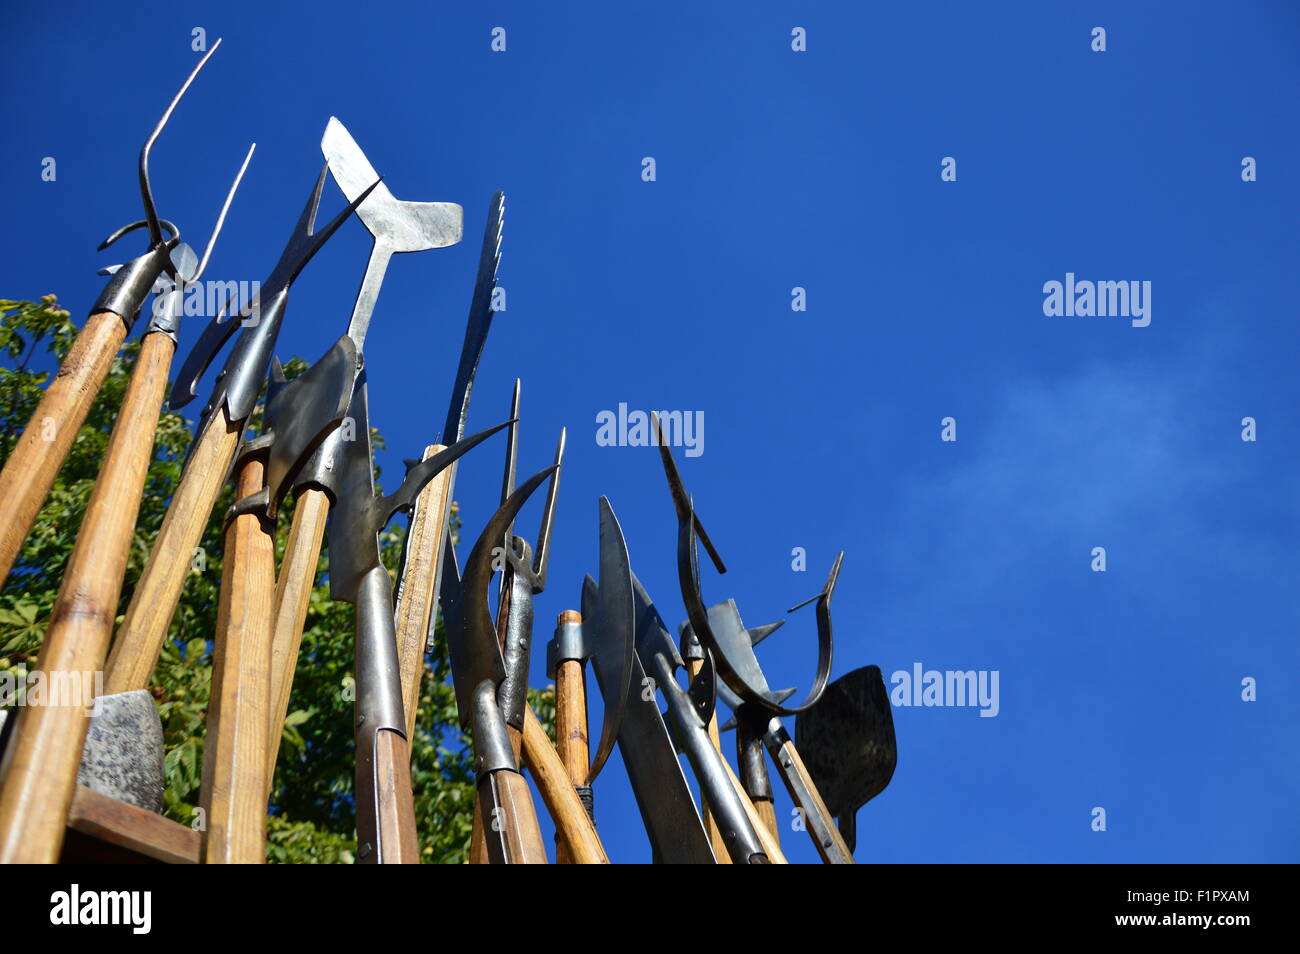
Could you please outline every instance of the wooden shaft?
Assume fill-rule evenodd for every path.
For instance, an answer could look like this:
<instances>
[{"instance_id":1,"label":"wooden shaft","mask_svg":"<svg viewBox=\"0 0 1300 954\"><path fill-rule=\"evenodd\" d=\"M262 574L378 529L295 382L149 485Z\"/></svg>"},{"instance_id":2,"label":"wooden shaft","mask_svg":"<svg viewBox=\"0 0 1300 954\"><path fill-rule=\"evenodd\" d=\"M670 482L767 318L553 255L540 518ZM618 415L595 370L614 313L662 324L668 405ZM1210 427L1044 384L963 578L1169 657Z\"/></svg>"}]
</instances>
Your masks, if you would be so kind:
<instances>
[{"instance_id":1,"label":"wooden shaft","mask_svg":"<svg viewBox=\"0 0 1300 954\"><path fill-rule=\"evenodd\" d=\"M506 864L546 864L548 860L527 782L520 773L509 771L496 771L480 782L478 802L480 813L506 837ZM495 795L496 803L500 810L496 817L492 818L492 807L486 796L490 786Z\"/></svg>"},{"instance_id":2,"label":"wooden shaft","mask_svg":"<svg viewBox=\"0 0 1300 954\"><path fill-rule=\"evenodd\" d=\"M556 670L555 694L556 704L556 748L572 786L586 785L590 762L587 720L584 664L578 660L566 660L559 663ZM557 848L557 864L567 864L576 862L563 841ZM563 624L569 614L575 617L571 622L581 622L580 614L567 610L560 619Z\"/></svg>"},{"instance_id":3,"label":"wooden shaft","mask_svg":"<svg viewBox=\"0 0 1300 954\"><path fill-rule=\"evenodd\" d=\"M470 855L469 862L473 864L489 864L487 845L484 836L482 806L481 802L476 804L472 822ZM522 752L522 733L512 726L507 725L507 731L517 764Z\"/></svg>"},{"instance_id":4,"label":"wooden shaft","mask_svg":"<svg viewBox=\"0 0 1300 954\"><path fill-rule=\"evenodd\" d=\"M223 406L201 433L178 484L144 570L136 586L125 617L109 655L105 681L106 692L114 693L147 688L191 567L193 557L230 468L244 429L244 421L231 422Z\"/></svg>"},{"instance_id":5,"label":"wooden shaft","mask_svg":"<svg viewBox=\"0 0 1300 954\"><path fill-rule=\"evenodd\" d=\"M29 422L0 473L0 587L4 583L17 560L27 536L125 338L128 326L121 316L111 312L101 312L89 317L48 387Z\"/></svg>"},{"instance_id":6,"label":"wooden shaft","mask_svg":"<svg viewBox=\"0 0 1300 954\"><path fill-rule=\"evenodd\" d=\"M405 560L395 610L395 624L400 675L408 739L414 737L421 683L425 668L426 646L430 622L434 611L434 593L441 567L443 534L450 511L448 497L452 470L449 466L431 480L417 497L407 537ZM442 445L436 444L426 447L423 460L445 449Z\"/></svg>"},{"instance_id":7,"label":"wooden shaft","mask_svg":"<svg viewBox=\"0 0 1300 954\"><path fill-rule=\"evenodd\" d=\"M307 489L298 496L282 563L276 583L275 610L271 648L270 675L271 682L267 777L269 795L291 695L294 675L330 507L328 494L321 490Z\"/></svg>"},{"instance_id":8,"label":"wooden shaft","mask_svg":"<svg viewBox=\"0 0 1300 954\"><path fill-rule=\"evenodd\" d=\"M762 820L731 766L724 757L722 762L751 825L754 829L770 864L788 864L779 844Z\"/></svg>"},{"instance_id":9,"label":"wooden shaft","mask_svg":"<svg viewBox=\"0 0 1300 954\"><path fill-rule=\"evenodd\" d=\"M774 840L779 844L779 829L776 818L774 803L771 799L764 799L756 798L751 800L757 813Z\"/></svg>"},{"instance_id":10,"label":"wooden shaft","mask_svg":"<svg viewBox=\"0 0 1300 954\"><path fill-rule=\"evenodd\" d=\"M224 567L221 581L200 801L205 815L204 860L209 863L263 863L265 859L267 738L270 724L270 655L275 578L273 529L266 517L249 512L231 519L224 534ZM240 465L236 479L236 500L257 492L263 486L264 468L261 459L251 456Z\"/></svg>"},{"instance_id":11,"label":"wooden shaft","mask_svg":"<svg viewBox=\"0 0 1300 954\"><path fill-rule=\"evenodd\" d=\"M526 707L523 734L523 755L562 840L557 847L557 864L563 850L569 858L565 863L590 864L608 864L609 860L597 835L595 827L574 787L573 776L552 744L545 729L530 708ZM586 760L581 778L585 782Z\"/></svg>"},{"instance_id":12,"label":"wooden shaft","mask_svg":"<svg viewBox=\"0 0 1300 954\"><path fill-rule=\"evenodd\" d=\"M787 771L798 775L812 800L812 804L800 806L804 811L815 812L828 821L832 818L792 740L787 739L781 746L776 756L784 771L780 773L784 777ZM831 821L828 827L833 846L839 857L852 861L853 856L836 825ZM830 862L832 856L827 847L820 842L811 826L805 826L824 862ZM798 797L793 786L786 785L798 805Z\"/></svg>"},{"instance_id":13,"label":"wooden shaft","mask_svg":"<svg viewBox=\"0 0 1300 954\"><path fill-rule=\"evenodd\" d=\"M702 819L706 833L713 848L714 854L719 864L731 864L732 862L726 843L719 828L710 811L706 800L701 799ZM714 747L721 755L720 733L719 733L716 711L710 719L708 725L708 733ZM694 680L703 667L704 659L687 659L685 663L690 679ZM726 764L726 758L722 755L722 761ZM747 797L744 801L749 804Z\"/></svg>"},{"instance_id":14,"label":"wooden shaft","mask_svg":"<svg viewBox=\"0 0 1300 954\"><path fill-rule=\"evenodd\" d=\"M134 526L152 455L157 422L175 344L164 334L149 334L144 339L55 604L36 668L46 674L77 675L77 685L93 688L104 663L130 549ZM25 709L15 728L11 760L0 790L0 863L53 863L58 857L76 788L76 780L89 719L83 706L38 706Z\"/></svg>"},{"instance_id":15,"label":"wooden shaft","mask_svg":"<svg viewBox=\"0 0 1300 954\"><path fill-rule=\"evenodd\" d=\"M389 863L419 864L419 844L413 803L411 795L410 756L407 740L397 733L389 730L380 730L376 738L375 766L378 784L376 794L378 804L380 845L378 863Z\"/></svg>"}]
</instances>

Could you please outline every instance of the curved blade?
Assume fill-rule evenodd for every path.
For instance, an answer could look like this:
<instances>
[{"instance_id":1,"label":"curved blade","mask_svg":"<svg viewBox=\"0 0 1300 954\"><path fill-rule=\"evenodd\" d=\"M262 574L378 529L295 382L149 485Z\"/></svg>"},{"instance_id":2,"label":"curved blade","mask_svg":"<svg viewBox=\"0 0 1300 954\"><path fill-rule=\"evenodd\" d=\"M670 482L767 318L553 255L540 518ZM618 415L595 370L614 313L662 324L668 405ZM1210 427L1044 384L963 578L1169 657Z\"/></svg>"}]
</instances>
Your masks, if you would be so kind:
<instances>
[{"instance_id":1,"label":"curved blade","mask_svg":"<svg viewBox=\"0 0 1300 954\"><path fill-rule=\"evenodd\" d=\"M626 708L631 682L632 660L634 652L634 599L629 557L623 532L607 498L602 496L599 501L600 549L600 584L595 600L591 654L594 667L599 669L598 677L603 688L604 714L599 742L588 773L586 784L591 785L613 750Z\"/></svg>"},{"instance_id":2,"label":"curved blade","mask_svg":"<svg viewBox=\"0 0 1300 954\"><path fill-rule=\"evenodd\" d=\"M496 561L500 556L505 531L534 491L555 471L553 466L531 476L493 515L467 558L460 597L451 605L447 628L448 643L458 708L464 726L473 712L474 689L485 680L491 680L494 686L499 686L506 676L505 664L488 603L488 595Z\"/></svg>"},{"instance_id":3,"label":"curved blade","mask_svg":"<svg viewBox=\"0 0 1300 954\"><path fill-rule=\"evenodd\" d=\"M646 697L638 690L629 695L625 714L618 731L618 743L622 758L656 861L661 863L712 864L715 858L684 773L658 706L656 694ZM598 599L598 586L591 576L584 578L581 604L585 622L588 612L594 615ZM639 657L633 653L631 683L638 688L650 684ZM603 696L606 690L597 670L597 680Z\"/></svg>"},{"instance_id":4,"label":"curved blade","mask_svg":"<svg viewBox=\"0 0 1300 954\"><path fill-rule=\"evenodd\" d=\"M379 523L377 529L382 529L396 512L411 510L419 494L430 480L476 446L499 431L513 424L514 420L508 420L457 442L429 458L420 462L408 470L402 484L394 493L379 499L375 505L374 512Z\"/></svg>"},{"instance_id":5,"label":"curved blade","mask_svg":"<svg viewBox=\"0 0 1300 954\"><path fill-rule=\"evenodd\" d=\"M197 396L198 383L214 359L229 340L240 329L243 316L229 313L232 302L227 302L216 317L206 326L180 368L169 396L169 407L174 411L187 404Z\"/></svg>"}]
</instances>

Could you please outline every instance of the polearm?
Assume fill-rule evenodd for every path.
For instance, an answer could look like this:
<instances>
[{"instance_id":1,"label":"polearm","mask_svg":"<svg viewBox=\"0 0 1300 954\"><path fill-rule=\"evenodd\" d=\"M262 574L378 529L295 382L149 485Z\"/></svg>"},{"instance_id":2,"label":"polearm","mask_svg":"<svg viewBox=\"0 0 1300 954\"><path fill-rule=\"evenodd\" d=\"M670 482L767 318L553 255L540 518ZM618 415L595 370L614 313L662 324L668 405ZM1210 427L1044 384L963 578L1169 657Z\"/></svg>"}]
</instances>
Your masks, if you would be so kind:
<instances>
[{"instance_id":1,"label":"polearm","mask_svg":"<svg viewBox=\"0 0 1300 954\"><path fill-rule=\"evenodd\" d=\"M238 176L196 272L193 252L181 240L177 226L157 215L148 168L149 152L192 82L221 43L219 38L185 80L142 147L139 162L139 184L146 218L117 230L100 245L101 251L131 231L148 228L150 247L133 261L109 271L112 277L91 309L86 322L0 473L0 586L6 580L41 507L105 379L116 354L133 326L145 299L161 277L170 277L173 302L182 285L196 280L208 258L238 180ZM129 393L119 419L128 422L113 445L120 457L134 459L136 449L147 440L150 447L176 335L173 307L156 308L135 366L140 385ZM140 421L126 416L127 412L141 416Z\"/></svg>"},{"instance_id":2,"label":"polearm","mask_svg":"<svg viewBox=\"0 0 1300 954\"><path fill-rule=\"evenodd\" d=\"M445 571L441 594L458 712L462 727L471 728L478 803L485 821L484 834L489 859L493 864L510 863L546 864L547 858L530 793L512 744L501 692L509 673L495 625L488 608L488 593L493 575L494 551L498 554L507 529L528 498L557 469L554 465L532 476L520 486L491 518L469 554L462 582L450 540L446 540L444 560Z\"/></svg>"},{"instance_id":3,"label":"polearm","mask_svg":"<svg viewBox=\"0 0 1300 954\"><path fill-rule=\"evenodd\" d=\"M449 566L446 557L450 540L450 517L457 466L452 465L427 486L417 503L407 540L396 611L399 663L408 733L414 730L426 652L433 647L441 585ZM504 223L504 194L498 190L491 198L461 353L440 442L427 450L434 454L463 436L473 384L493 319L492 300L496 286Z\"/></svg>"},{"instance_id":4,"label":"polearm","mask_svg":"<svg viewBox=\"0 0 1300 954\"><path fill-rule=\"evenodd\" d=\"M496 631L506 673L498 689L497 701L516 762L522 759L531 769L543 799L555 823L560 847L577 863L608 864L608 858L595 831L593 820L568 780L568 773L556 749L527 702L528 674L534 617L533 598L545 590L555 507L564 456L565 434L562 430L555 456L554 468L540 522L535 550L514 532L513 521L507 526L502 540L501 581ZM480 804L476 805L471 836L471 863L483 863L492 860L487 846L487 819ZM501 504L506 505L515 488L518 423L511 426L504 471ZM519 418L520 382L515 382L511 418Z\"/></svg>"},{"instance_id":5,"label":"polearm","mask_svg":"<svg viewBox=\"0 0 1300 954\"><path fill-rule=\"evenodd\" d=\"M319 232L313 227L327 170L323 167L310 197L272 273L262 285L260 302L245 306L237 316L221 314L205 330L181 370L171 395L171 407L178 408L193 398L197 382L226 341L245 324L215 384L213 394L200 417L183 471L109 657L104 688L111 693L145 688L155 666L189 572L192 558L228 474L267 372L284 315L290 286L312 257L351 214L364 196L351 203Z\"/></svg>"},{"instance_id":6,"label":"polearm","mask_svg":"<svg viewBox=\"0 0 1300 954\"><path fill-rule=\"evenodd\" d=\"M583 612L567 611L560 613L555 634L547 648L548 675L555 680L556 748L575 795L579 795L583 808L594 825L594 803L592 786L612 750L627 706L634 649L634 605L629 557L622 531L607 497L599 498L599 550L600 584L594 584L590 599L584 591ZM601 667L601 683L610 687L601 732L594 759L590 758L584 663L589 658ZM557 863L580 863L581 859L566 842L557 846Z\"/></svg>"},{"instance_id":7,"label":"polearm","mask_svg":"<svg viewBox=\"0 0 1300 954\"><path fill-rule=\"evenodd\" d=\"M272 366L261 436L246 442L235 463L236 501L227 515L223 536L224 547L200 798L207 819L201 847L205 863L262 863L265 859L267 768L265 756L269 731L272 602L275 588L275 526L279 506L292 476L323 438L339 426L347 410L357 371L357 354L352 340L344 335L321 359L291 383L287 383L277 361Z\"/></svg>"},{"instance_id":8,"label":"polearm","mask_svg":"<svg viewBox=\"0 0 1300 954\"><path fill-rule=\"evenodd\" d=\"M302 635L328 516L338 499L345 435L342 430L329 434L296 478L293 487L296 503L275 595L271 669L270 741L267 749L268 773L273 774L290 699ZM389 262L392 255L450 246L459 242L463 233L463 209L456 203L401 201L394 196L382 182L356 207L356 214L372 236L372 248L346 331L362 362L365 339ZM320 145L332 175L347 200L357 200L379 177L363 152L339 119L331 117Z\"/></svg>"},{"instance_id":9,"label":"polearm","mask_svg":"<svg viewBox=\"0 0 1300 954\"><path fill-rule=\"evenodd\" d=\"M633 580L636 603L636 651L645 669L663 693L667 706L668 722L675 745L687 756L730 859L735 864L762 864L787 862L777 845L773 844L755 810L707 731L707 720L712 714L715 698L714 672L709 660L690 685L689 691L682 689L676 681L676 670L684 668L684 662L661 617L645 590L634 575Z\"/></svg>"},{"instance_id":10,"label":"polearm","mask_svg":"<svg viewBox=\"0 0 1300 954\"><path fill-rule=\"evenodd\" d=\"M156 429L174 349L185 287L200 280L232 200L252 156L252 146L223 204L201 261L181 242L168 255L175 268L174 277L164 273L153 278L159 290L134 368L57 597L38 660L39 671L76 674L80 686L103 668L125 572L134 528L152 455ZM89 720L80 706L43 706L26 709L14 730L11 758L0 786L0 862L54 862L61 848ZM148 140L141 157L141 185L147 213L156 221L147 168L148 149L204 61L206 55L174 99ZM131 305L126 291L120 306L133 320L140 304ZM122 278L128 287L147 278L149 269L136 266L137 279ZM18 550L0 557L2 581ZM5 492L0 506L25 507ZM82 423L67 421L68 433L74 436ZM23 489L30 493L40 488L34 482ZM125 334L126 320L115 323Z\"/></svg>"},{"instance_id":11,"label":"polearm","mask_svg":"<svg viewBox=\"0 0 1300 954\"><path fill-rule=\"evenodd\" d=\"M381 558L378 534L397 511L408 511L425 484L473 447L508 425L509 421L466 438L410 469L396 493L380 498L375 496L365 371L354 389L349 415L357 422L357 439L345 442L339 499L328 520L331 598L356 604L356 797L359 863L419 863L410 774L409 742L403 709L394 625L391 580Z\"/></svg>"},{"instance_id":12,"label":"polearm","mask_svg":"<svg viewBox=\"0 0 1300 954\"><path fill-rule=\"evenodd\" d=\"M801 605L817 600L818 634L818 661L813 683L805 699L797 705L786 704L791 692L770 690L753 651L754 638L739 623L739 614L719 616L706 609L700 587L697 542L703 542L719 572L726 571L714 545L700 525L667 442L662 437L657 416L651 422L679 525L677 556L679 584L691 629L707 651L720 679L742 704L773 717L807 711L821 698L829 679L834 646L829 606L844 553L838 555L822 592ZM753 734L762 734L796 802L803 809L812 834L825 859L839 863L852 863L852 856L831 823L815 787L778 718L764 730L751 725ZM731 778L746 804L751 804L734 772ZM766 825L759 822L758 836L771 839ZM762 627L764 636L775 627ZM735 625L721 625L723 620L733 621Z\"/></svg>"}]
</instances>

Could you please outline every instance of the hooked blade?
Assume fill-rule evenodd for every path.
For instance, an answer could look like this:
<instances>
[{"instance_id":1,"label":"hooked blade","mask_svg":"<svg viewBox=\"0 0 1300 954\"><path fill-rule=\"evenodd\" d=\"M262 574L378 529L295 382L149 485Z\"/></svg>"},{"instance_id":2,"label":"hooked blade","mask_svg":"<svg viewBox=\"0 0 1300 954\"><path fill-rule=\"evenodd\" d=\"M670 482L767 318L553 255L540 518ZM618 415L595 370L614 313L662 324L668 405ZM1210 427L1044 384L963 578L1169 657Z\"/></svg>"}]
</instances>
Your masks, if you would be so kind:
<instances>
[{"instance_id":1,"label":"hooked blade","mask_svg":"<svg viewBox=\"0 0 1300 954\"><path fill-rule=\"evenodd\" d=\"M462 725L468 724L473 708L475 688L487 678L497 687L506 677L505 664L494 623L488 608L488 594L496 559L503 559L502 541L506 530L531 495L556 469L553 465L537 473L516 490L491 518L467 558L462 584L453 603L443 592L445 622L453 674L453 683Z\"/></svg>"}]
</instances>

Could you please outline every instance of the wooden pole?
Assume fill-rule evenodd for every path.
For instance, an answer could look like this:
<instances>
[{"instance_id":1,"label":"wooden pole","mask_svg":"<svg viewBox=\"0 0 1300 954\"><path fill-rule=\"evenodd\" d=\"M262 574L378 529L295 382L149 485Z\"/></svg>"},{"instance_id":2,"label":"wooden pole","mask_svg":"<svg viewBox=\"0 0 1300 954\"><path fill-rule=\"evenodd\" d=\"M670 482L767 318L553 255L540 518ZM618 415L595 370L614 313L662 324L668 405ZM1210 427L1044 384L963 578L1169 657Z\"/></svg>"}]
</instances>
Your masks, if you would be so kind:
<instances>
[{"instance_id":1,"label":"wooden pole","mask_svg":"<svg viewBox=\"0 0 1300 954\"><path fill-rule=\"evenodd\" d=\"M108 658L105 683L107 693L115 693L147 688L188 576L195 551L226 478L244 430L245 421L230 421L223 406L199 435L169 507L141 578L137 583L125 617Z\"/></svg>"},{"instance_id":2,"label":"wooden pole","mask_svg":"<svg viewBox=\"0 0 1300 954\"><path fill-rule=\"evenodd\" d=\"M267 752L268 762L266 774L269 797L291 693L307 613L314 584L330 506L328 495L322 490L307 488L297 498L285 551L276 586L270 669L271 693L269 732Z\"/></svg>"},{"instance_id":3,"label":"wooden pole","mask_svg":"<svg viewBox=\"0 0 1300 954\"><path fill-rule=\"evenodd\" d=\"M265 859L267 738L270 724L270 655L275 577L273 528L269 519L258 513L243 513L228 521L224 537L224 562L219 602L201 794L207 829L203 840L204 860L209 863L263 863ZM261 455L249 452L239 464L236 479L236 501L257 492L264 486L264 464Z\"/></svg>"},{"instance_id":4,"label":"wooden pole","mask_svg":"<svg viewBox=\"0 0 1300 954\"><path fill-rule=\"evenodd\" d=\"M112 631L139 506L152 455L157 423L175 344L167 335L155 333L145 336L57 598L36 666L43 673L76 674L80 686L93 686L102 669ZM40 706L26 709L17 724L11 760L0 790L0 863L53 863L58 857L76 788L77 772L90 719L82 706Z\"/></svg>"},{"instance_id":5,"label":"wooden pole","mask_svg":"<svg viewBox=\"0 0 1300 954\"><path fill-rule=\"evenodd\" d=\"M0 586L5 582L17 559L27 536L127 334L127 322L114 312L101 312L90 316L45 392L37 408L0 473Z\"/></svg>"},{"instance_id":6,"label":"wooden pole","mask_svg":"<svg viewBox=\"0 0 1300 954\"><path fill-rule=\"evenodd\" d=\"M413 511L407 538L405 556L395 609L395 623L400 676L408 740L414 738L430 623L435 612L434 595L441 568L443 538L450 513L449 491L453 468L447 467L427 483L418 496ZM442 444L427 446L422 459L426 460L445 449Z\"/></svg>"},{"instance_id":7,"label":"wooden pole","mask_svg":"<svg viewBox=\"0 0 1300 954\"><path fill-rule=\"evenodd\" d=\"M556 667L555 695L556 703L556 748L571 783L576 788L586 784L590 763L584 662L580 660L562 660ZM557 625L581 624L582 618L580 612L567 610L559 614ZM557 845L557 864L574 863L574 859L566 844Z\"/></svg>"},{"instance_id":8,"label":"wooden pole","mask_svg":"<svg viewBox=\"0 0 1300 954\"><path fill-rule=\"evenodd\" d=\"M566 863L589 864L609 864L608 859L586 808L575 789L568 767L557 752L545 730L530 707L526 707L523 734L523 754L561 839L557 847L557 862L563 851Z\"/></svg>"}]
</instances>

